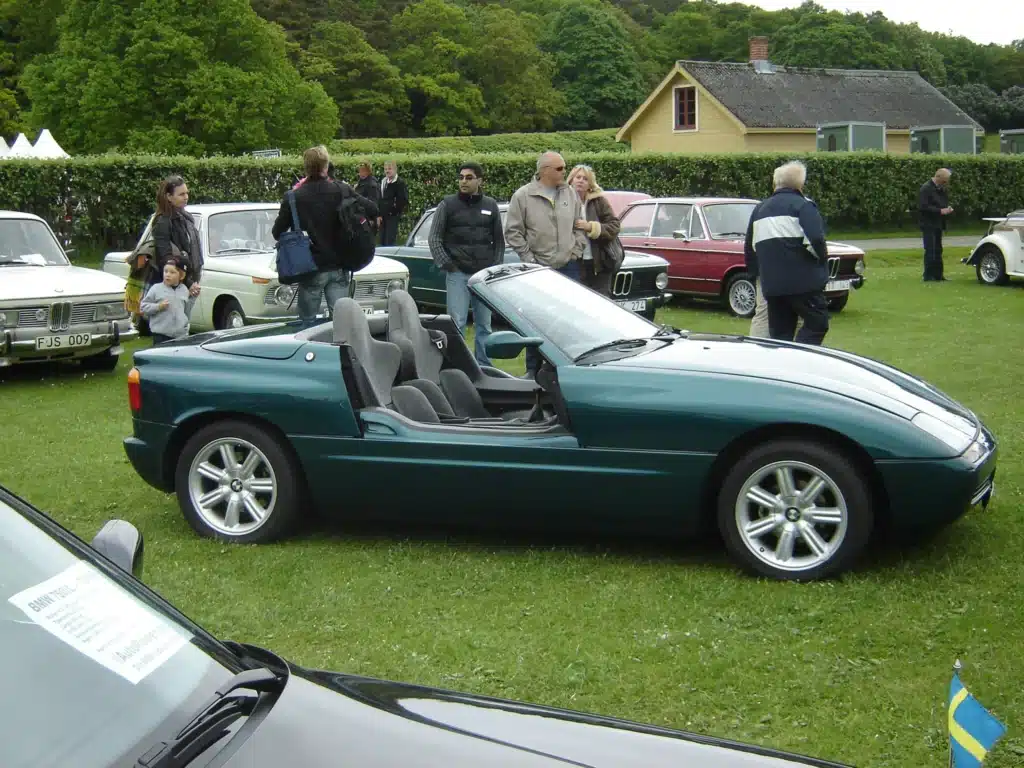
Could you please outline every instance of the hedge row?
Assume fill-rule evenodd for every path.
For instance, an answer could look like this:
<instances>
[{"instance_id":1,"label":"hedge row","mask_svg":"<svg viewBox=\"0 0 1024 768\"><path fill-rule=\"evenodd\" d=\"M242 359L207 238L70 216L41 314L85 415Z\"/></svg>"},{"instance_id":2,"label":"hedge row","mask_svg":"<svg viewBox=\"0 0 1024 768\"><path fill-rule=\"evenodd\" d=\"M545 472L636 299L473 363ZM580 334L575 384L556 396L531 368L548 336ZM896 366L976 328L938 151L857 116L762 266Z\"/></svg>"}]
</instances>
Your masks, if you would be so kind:
<instances>
[{"instance_id":1,"label":"hedge row","mask_svg":"<svg viewBox=\"0 0 1024 768\"><path fill-rule=\"evenodd\" d=\"M434 137L418 138L383 138L335 140L328 145L332 153L363 155L473 153L493 154L498 153L539 153L552 148L562 152L629 152L629 144L615 141L616 128L596 130L540 133L512 133L478 136Z\"/></svg>"},{"instance_id":2,"label":"hedge row","mask_svg":"<svg viewBox=\"0 0 1024 768\"><path fill-rule=\"evenodd\" d=\"M0 208L35 212L58 227L67 211L72 211L71 237L79 244L121 248L133 244L153 207L156 186L163 176L181 172L189 183L191 202L277 201L302 172L298 157L276 159L100 156L48 161L0 160ZM1024 157L1004 155L950 156L893 155L866 153L814 153L802 156L808 166L807 194L817 201L831 228L912 226L918 188L942 164L954 170L950 198L958 221L971 222L1021 207L1024 196ZM643 191L655 196L694 195L762 197L770 193L773 168L793 156L777 154L725 155L643 154L602 153L578 154L565 151L566 162L591 164L604 188ZM400 175L409 184L411 211L399 232L407 233L421 211L457 189L456 172L463 155L396 155ZM474 155L485 166L487 193L503 201L534 175L536 154ZM337 176L351 181L356 178L357 157L336 157Z\"/></svg>"}]
</instances>

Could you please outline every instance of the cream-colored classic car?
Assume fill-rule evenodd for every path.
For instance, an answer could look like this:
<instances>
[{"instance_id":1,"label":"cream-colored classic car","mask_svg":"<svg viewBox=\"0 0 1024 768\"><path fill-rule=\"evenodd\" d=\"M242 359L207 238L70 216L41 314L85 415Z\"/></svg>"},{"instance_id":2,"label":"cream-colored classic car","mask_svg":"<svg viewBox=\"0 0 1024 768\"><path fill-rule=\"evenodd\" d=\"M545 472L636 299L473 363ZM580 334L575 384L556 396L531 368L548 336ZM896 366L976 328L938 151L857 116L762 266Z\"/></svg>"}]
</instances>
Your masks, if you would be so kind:
<instances>
[{"instance_id":1,"label":"cream-colored classic car","mask_svg":"<svg viewBox=\"0 0 1024 768\"><path fill-rule=\"evenodd\" d=\"M1003 217L993 217L983 219L990 222L989 232L983 237L968 256L962 259L962 263L975 266L978 282L989 285L1003 285L1009 282L1009 277L1024 277L1024 209L1013 211Z\"/></svg>"},{"instance_id":2,"label":"cream-colored classic car","mask_svg":"<svg viewBox=\"0 0 1024 768\"><path fill-rule=\"evenodd\" d=\"M272 235L272 228L280 207L279 203L247 203L203 204L188 205L187 209L195 218L203 249L204 263L201 283L202 289L191 314L191 330L202 331L236 328L249 324L285 321L296 318L295 286L279 284L277 277L275 241ZM391 291L409 287L409 272L406 266L395 260L376 255L371 263L355 274L351 289L352 295L368 313L384 313ZM130 272L126 260L130 251L108 253L104 260L103 270L126 278ZM151 216L139 242L147 241L153 220ZM325 317L327 310L326 299L322 299L320 315Z\"/></svg>"},{"instance_id":3,"label":"cream-colored classic car","mask_svg":"<svg viewBox=\"0 0 1024 768\"><path fill-rule=\"evenodd\" d=\"M23 212L0 211L0 368L22 363L80 359L83 366L98 370L113 370L122 351L122 342L138 337L124 306L125 279L97 270L73 266L49 225L40 217Z\"/></svg>"}]
</instances>

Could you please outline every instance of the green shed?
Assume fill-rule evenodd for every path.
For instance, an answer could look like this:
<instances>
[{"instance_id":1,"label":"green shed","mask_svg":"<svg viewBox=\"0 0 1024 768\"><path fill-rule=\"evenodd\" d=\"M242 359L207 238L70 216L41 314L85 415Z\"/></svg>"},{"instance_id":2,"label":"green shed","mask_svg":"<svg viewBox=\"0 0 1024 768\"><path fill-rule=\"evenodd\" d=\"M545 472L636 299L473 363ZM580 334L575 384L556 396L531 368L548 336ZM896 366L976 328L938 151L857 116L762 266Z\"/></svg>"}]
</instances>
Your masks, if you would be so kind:
<instances>
[{"instance_id":1,"label":"green shed","mask_svg":"<svg viewBox=\"0 0 1024 768\"><path fill-rule=\"evenodd\" d=\"M976 134L974 125L940 125L938 126L915 126L910 128L910 153L954 153L977 154Z\"/></svg>"},{"instance_id":2,"label":"green shed","mask_svg":"<svg viewBox=\"0 0 1024 768\"><path fill-rule=\"evenodd\" d=\"M886 123L849 121L843 122L821 124L817 125L817 151L848 151L867 150L886 151Z\"/></svg>"},{"instance_id":3,"label":"green shed","mask_svg":"<svg viewBox=\"0 0 1024 768\"><path fill-rule=\"evenodd\" d=\"M1010 154L1024 154L1024 129L1014 129L1010 130L1000 130L1000 152Z\"/></svg>"}]
</instances>

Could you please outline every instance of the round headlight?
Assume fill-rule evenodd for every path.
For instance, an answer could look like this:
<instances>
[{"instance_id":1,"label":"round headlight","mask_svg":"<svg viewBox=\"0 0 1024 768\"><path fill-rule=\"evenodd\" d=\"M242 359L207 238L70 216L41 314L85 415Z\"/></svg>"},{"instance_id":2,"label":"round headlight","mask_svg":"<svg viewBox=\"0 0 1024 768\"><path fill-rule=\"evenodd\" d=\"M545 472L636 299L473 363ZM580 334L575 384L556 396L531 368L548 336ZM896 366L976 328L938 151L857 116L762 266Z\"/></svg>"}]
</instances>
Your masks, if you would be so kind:
<instances>
[{"instance_id":1,"label":"round headlight","mask_svg":"<svg viewBox=\"0 0 1024 768\"><path fill-rule=\"evenodd\" d=\"M866 267L865 263L863 259L858 259L855 265L855 271L858 275L862 275L865 271Z\"/></svg>"},{"instance_id":2,"label":"round headlight","mask_svg":"<svg viewBox=\"0 0 1024 768\"><path fill-rule=\"evenodd\" d=\"M276 288L275 297L276 302L283 306L287 306L291 303L296 291L296 287L293 285L281 285Z\"/></svg>"},{"instance_id":3,"label":"round headlight","mask_svg":"<svg viewBox=\"0 0 1024 768\"><path fill-rule=\"evenodd\" d=\"M386 294L389 295L394 291L399 290L405 290L405 281L402 279L392 279L388 284L386 290Z\"/></svg>"},{"instance_id":4,"label":"round headlight","mask_svg":"<svg viewBox=\"0 0 1024 768\"><path fill-rule=\"evenodd\" d=\"M658 290L663 290L667 287L668 283L668 277L667 272L662 272L657 275L655 283Z\"/></svg>"}]
</instances>

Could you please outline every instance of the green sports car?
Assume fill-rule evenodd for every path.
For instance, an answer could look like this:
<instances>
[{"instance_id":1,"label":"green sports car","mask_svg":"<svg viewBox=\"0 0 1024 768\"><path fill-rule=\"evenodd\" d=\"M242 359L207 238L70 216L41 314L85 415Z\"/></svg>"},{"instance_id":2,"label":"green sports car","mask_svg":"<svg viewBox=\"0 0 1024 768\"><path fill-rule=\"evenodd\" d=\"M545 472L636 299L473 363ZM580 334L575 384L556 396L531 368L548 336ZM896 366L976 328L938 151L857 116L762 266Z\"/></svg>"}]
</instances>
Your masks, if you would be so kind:
<instances>
[{"instance_id":1,"label":"green sports car","mask_svg":"<svg viewBox=\"0 0 1024 768\"><path fill-rule=\"evenodd\" d=\"M279 539L313 511L338 518L429 522L433 525L646 532L666 537L691 537L712 524L739 565L767 577L807 581L847 570L872 542L899 534L920 534L944 525L991 499L997 451L994 438L972 412L923 381L885 364L836 350L765 339L696 333L656 325L547 267L518 263L494 266L471 276L469 287L512 329L492 333L486 345L492 359L509 359L534 346L545 361L534 381L479 366L448 315L421 315L407 291L392 292L387 315L367 316L352 298L338 301L332 323L301 330L295 323L200 334L135 353L128 386L134 433L123 442L134 469L146 482L177 497L183 514L197 533L243 544Z\"/></svg>"}]
</instances>

